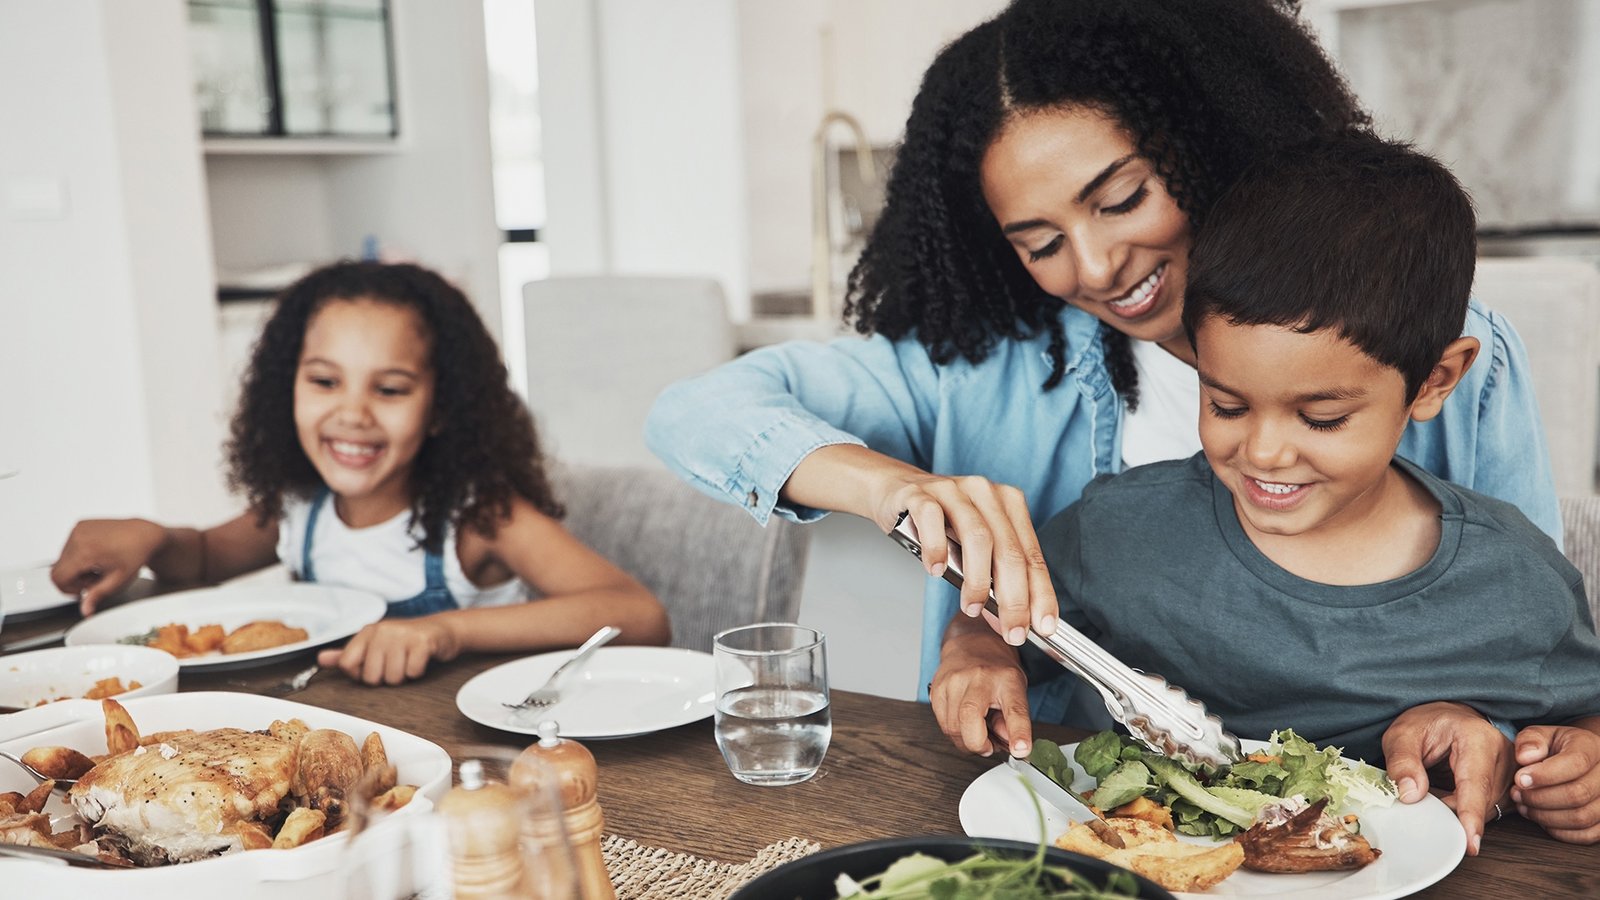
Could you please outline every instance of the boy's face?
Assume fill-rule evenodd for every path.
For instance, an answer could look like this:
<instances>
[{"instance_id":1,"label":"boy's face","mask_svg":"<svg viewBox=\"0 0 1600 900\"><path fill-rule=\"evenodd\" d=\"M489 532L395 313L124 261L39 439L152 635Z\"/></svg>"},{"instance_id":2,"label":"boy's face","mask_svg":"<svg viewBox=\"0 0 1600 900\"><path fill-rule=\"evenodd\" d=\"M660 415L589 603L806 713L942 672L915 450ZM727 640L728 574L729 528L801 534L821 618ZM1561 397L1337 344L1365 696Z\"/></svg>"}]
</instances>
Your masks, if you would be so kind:
<instances>
[{"instance_id":1,"label":"boy's face","mask_svg":"<svg viewBox=\"0 0 1600 900\"><path fill-rule=\"evenodd\" d=\"M1336 532L1346 523L1357 523L1380 504L1396 447L1412 413L1400 371L1381 364L1329 330L1306 334L1275 326L1237 326L1212 316L1202 322L1195 336L1202 395L1199 430L1207 461L1232 494L1243 526L1248 534L1293 535Z\"/></svg>"}]
</instances>

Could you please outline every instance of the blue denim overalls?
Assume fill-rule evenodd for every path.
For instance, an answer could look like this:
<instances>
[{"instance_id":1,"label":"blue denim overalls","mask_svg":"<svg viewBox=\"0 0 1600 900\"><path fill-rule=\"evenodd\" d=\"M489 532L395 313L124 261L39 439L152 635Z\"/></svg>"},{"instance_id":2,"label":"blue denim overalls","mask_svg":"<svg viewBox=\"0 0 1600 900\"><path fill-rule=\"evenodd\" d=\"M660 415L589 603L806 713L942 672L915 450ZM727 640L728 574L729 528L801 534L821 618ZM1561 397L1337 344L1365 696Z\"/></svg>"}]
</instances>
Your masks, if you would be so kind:
<instances>
[{"instance_id":1,"label":"blue denim overalls","mask_svg":"<svg viewBox=\"0 0 1600 900\"><path fill-rule=\"evenodd\" d=\"M386 617L417 617L460 608L458 603L448 589L441 555L425 551L424 561L425 587L421 593L409 599L389 602ZM311 502L303 542L301 580L310 583L316 582L311 554L314 531L318 516L332 492L324 487Z\"/></svg>"}]
</instances>

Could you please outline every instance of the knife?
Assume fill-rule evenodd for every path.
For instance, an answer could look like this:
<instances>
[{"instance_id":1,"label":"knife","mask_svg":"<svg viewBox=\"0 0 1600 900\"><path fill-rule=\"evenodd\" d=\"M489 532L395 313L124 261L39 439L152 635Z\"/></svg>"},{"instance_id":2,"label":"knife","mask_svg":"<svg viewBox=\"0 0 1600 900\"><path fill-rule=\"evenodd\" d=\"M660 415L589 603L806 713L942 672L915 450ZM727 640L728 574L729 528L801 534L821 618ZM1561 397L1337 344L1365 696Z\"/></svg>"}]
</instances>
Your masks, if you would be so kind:
<instances>
[{"instance_id":1,"label":"knife","mask_svg":"<svg viewBox=\"0 0 1600 900\"><path fill-rule=\"evenodd\" d=\"M1209 713L1201 702L1159 675L1131 668L1059 618L1054 633L1044 637L1029 627L1026 639L1041 651L1099 691L1110 715L1124 725L1134 737L1157 754L1177 758L1208 770L1220 769L1244 757L1239 740L1224 728L1219 718ZM889 536L920 559L922 546L908 512L902 512ZM959 589L963 584L961 547L951 538L943 578ZM998 616L998 605L991 588L985 608Z\"/></svg>"},{"instance_id":2,"label":"knife","mask_svg":"<svg viewBox=\"0 0 1600 900\"><path fill-rule=\"evenodd\" d=\"M1104 843L1119 849L1126 848L1121 835L1107 823L1104 816L1087 802L1082 796L1058 783L1029 761L1008 755L1007 763L1042 800L1064 813L1073 821L1083 821Z\"/></svg>"},{"instance_id":3,"label":"knife","mask_svg":"<svg viewBox=\"0 0 1600 900\"><path fill-rule=\"evenodd\" d=\"M0 655L23 650L46 646L63 640L69 628L64 628L27 638L0 644Z\"/></svg>"}]
</instances>

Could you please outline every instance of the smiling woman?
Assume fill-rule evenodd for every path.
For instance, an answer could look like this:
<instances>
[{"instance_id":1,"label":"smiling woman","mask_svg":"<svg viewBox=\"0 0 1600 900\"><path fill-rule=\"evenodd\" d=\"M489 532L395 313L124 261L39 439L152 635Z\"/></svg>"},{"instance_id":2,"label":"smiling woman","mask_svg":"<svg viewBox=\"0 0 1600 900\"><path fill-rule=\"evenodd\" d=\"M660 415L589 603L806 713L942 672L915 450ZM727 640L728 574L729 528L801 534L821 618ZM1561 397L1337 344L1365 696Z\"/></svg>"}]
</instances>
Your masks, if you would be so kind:
<instances>
[{"instance_id":1,"label":"smiling woman","mask_svg":"<svg viewBox=\"0 0 1600 900\"><path fill-rule=\"evenodd\" d=\"M907 509L922 535L928 573L942 572L947 529L962 544L966 569L964 594L932 579L925 594L920 678L938 709L996 709L1022 685L998 688L990 677L1016 663L977 656L970 639L991 625L954 616L959 608L975 615L991 586L1001 609L997 627L1011 645L1023 644L1027 626L1052 631L1057 607L1032 525L1075 501L1091 478L1136 464L1198 451L1199 394L1190 349L1177 326L1191 241L1216 199L1255 159L1365 125L1368 119L1287 1L1265 0L1018 0L956 40L935 58L913 103L882 214L851 278L848 314L867 339L767 347L664 391L647 422L648 443L681 477L765 521L773 513L802 522L839 510L871 519L886 533ZM1474 305L1466 329L1485 350L1437 418L1408 428L1400 452L1434 473L1515 504L1552 536L1561 530L1522 344L1506 320ZM1095 697L1073 710L1069 678L1031 693L1033 716L1090 725L1104 720ZM1014 705L988 722L1002 741L1027 747L1026 712ZM951 738L975 753L995 749L981 717ZM933 678L940 662L953 654L971 664L975 679Z\"/></svg>"}]
</instances>

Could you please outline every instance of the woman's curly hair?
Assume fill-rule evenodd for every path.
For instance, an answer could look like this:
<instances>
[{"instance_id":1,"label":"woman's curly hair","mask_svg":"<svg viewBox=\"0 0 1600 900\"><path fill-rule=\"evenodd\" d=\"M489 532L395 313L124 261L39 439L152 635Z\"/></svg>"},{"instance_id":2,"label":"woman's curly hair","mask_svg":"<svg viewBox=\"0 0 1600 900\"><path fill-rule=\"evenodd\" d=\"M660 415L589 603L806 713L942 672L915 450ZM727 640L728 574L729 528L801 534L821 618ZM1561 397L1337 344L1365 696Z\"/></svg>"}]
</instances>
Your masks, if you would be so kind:
<instances>
[{"instance_id":1,"label":"woman's curly hair","mask_svg":"<svg viewBox=\"0 0 1600 900\"><path fill-rule=\"evenodd\" d=\"M1004 238L982 195L979 168L984 153L1010 116L1078 104L1108 113L1127 129L1141 155L1149 160L1195 228L1219 195L1257 156L1369 122L1343 80L1297 17L1297 4L1287 0L1020 0L944 48L923 77L888 184L885 209L850 277L846 313L859 332L898 338L914 333L936 363L983 360L998 341L1049 332L1052 371L1042 388L1057 386L1064 372L1065 341L1058 314L1062 302L1040 289ZM1102 332L1114 386L1131 408L1137 405L1137 388L1128 336L1106 326Z\"/></svg>"},{"instance_id":2,"label":"woman's curly hair","mask_svg":"<svg viewBox=\"0 0 1600 900\"><path fill-rule=\"evenodd\" d=\"M318 269L288 288L281 296L254 349L227 446L230 488L244 494L263 524L282 515L285 496L310 497L325 484L300 444L294 417L295 382L307 327L315 314L332 301L371 300L413 310L426 328L435 383L430 432L419 450L412 470L412 518L423 527L422 547L440 553L448 526L471 527L493 536L496 523L510 513L513 497L521 496L547 515L559 518L565 512L553 495L530 413L511 389L496 343L464 294L437 274L417 265L343 261Z\"/></svg>"}]
</instances>

